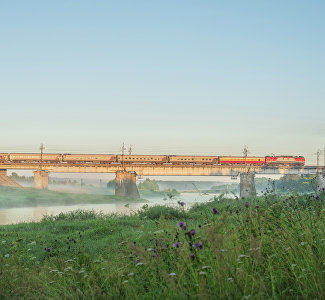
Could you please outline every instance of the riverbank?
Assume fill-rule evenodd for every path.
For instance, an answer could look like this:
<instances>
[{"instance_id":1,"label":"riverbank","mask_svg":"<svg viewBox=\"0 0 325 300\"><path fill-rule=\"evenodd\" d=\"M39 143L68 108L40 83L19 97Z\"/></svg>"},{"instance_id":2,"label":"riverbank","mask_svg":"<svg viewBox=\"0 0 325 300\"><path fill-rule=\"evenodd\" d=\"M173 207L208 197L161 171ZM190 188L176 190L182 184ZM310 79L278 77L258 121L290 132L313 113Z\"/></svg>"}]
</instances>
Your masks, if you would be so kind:
<instances>
[{"instance_id":1,"label":"riverbank","mask_svg":"<svg viewBox=\"0 0 325 300\"><path fill-rule=\"evenodd\" d=\"M244 200L221 200L194 206L188 211L158 206L148 208L144 207L136 214L129 216L106 215L80 211L45 218L39 223L25 223L14 225L0 226L0 299L30 299L48 298L57 299L161 299L172 298L183 299L220 298L224 299L291 298L325 298L325 222L324 197L304 196L290 196L283 198L270 195L263 198Z\"/></svg>"},{"instance_id":2,"label":"riverbank","mask_svg":"<svg viewBox=\"0 0 325 300\"><path fill-rule=\"evenodd\" d=\"M60 206L61 205L88 204L97 204L106 203L106 204L119 202L122 203L128 203L145 202L148 200L140 199L132 199L124 197L120 197L113 195L107 195L79 193L80 194L71 193L67 193L55 191L47 190L39 190L32 188L22 188L0 187L0 208L26 207L30 207L52 205Z\"/></svg>"}]
</instances>

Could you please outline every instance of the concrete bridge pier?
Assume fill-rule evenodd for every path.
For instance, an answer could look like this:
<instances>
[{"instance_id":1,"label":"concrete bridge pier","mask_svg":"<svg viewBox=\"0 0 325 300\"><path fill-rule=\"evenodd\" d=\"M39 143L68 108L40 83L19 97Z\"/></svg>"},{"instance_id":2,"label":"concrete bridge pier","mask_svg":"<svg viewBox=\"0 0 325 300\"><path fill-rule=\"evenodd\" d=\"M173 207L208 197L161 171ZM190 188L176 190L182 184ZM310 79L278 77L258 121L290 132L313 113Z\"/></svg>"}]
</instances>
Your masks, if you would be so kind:
<instances>
[{"instance_id":1,"label":"concrete bridge pier","mask_svg":"<svg viewBox=\"0 0 325 300\"><path fill-rule=\"evenodd\" d=\"M136 184L136 174L135 172L121 171L117 171L116 174L116 181L115 194L116 196L120 196L132 198L140 198L139 192L137 187Z\"/></svg>"},{"instance_id":2,"label":"concrete bridge pier","mask_svg":"<svg viewBox=\"0 0 325 300\"><path fill-rule=\"evenodd\" d=\"M255 173L249 172L245 173L240 173L240 198L245 198L252 197L256 196L255 182L254 181Z\"/></svg>"},{"instance_id":3,"label":"concrete bridge pier","mask_svg":"<svg viewBox=\"0 0 325 300\"><path fill-rule=\"evenodd\" d=\"M320 193L324 192L325 194L325 172L321 173L320 171L319 173L317 173L318 190L318 192L322 192Z\"/></svg>"},{"instance_id":4,"label":"concrete bridge pier","mask_svg":"<svg viewBox=\"0 0 325 300\"><path fill-rule=\"evenodd\" d=\"M34 188L39 189L48 189L48 177L49 175L48 171L40 170L36 170L38 171L34 171Z\"/></svg>"}]
</instances>

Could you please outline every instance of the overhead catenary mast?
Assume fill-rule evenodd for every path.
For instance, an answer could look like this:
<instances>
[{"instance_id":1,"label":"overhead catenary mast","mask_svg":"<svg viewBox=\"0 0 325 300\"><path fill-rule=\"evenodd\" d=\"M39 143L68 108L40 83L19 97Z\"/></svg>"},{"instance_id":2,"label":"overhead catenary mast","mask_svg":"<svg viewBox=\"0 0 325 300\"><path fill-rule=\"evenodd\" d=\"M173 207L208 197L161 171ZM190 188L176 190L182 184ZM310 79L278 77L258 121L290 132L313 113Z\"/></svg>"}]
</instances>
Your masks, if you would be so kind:
<instances>
[{"instance_id":1,"label":"overhead catenary mast","mask_svg":"<svg viewBox=\"0 0 325 300\"><path fill-rule=\"evenodd\" d=\"M123 143L121 148L122 158L121 162L123 169L124 167L124 160L125 150L126 150L124 142Z\"/></svg>"},{"instance_id":2,"label":"overhead catenary mast","mask_svg":"<svg viewBox=\"0 0 325 300\"><path fill-rule=\"evenodd\" d=\"M41 153L40 166L40 170L42 170L43 160L43 152L45 148L44 147L43 143L41 143L40 148Z\"/></svg>"}]
</instances>

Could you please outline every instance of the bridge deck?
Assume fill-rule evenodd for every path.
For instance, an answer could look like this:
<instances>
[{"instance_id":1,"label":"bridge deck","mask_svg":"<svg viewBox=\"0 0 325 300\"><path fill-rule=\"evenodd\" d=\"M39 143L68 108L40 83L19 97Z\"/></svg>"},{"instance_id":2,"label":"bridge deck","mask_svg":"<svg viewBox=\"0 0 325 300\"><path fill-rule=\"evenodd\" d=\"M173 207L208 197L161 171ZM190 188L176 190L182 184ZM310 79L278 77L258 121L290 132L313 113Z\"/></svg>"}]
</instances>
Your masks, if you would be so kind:
<instances>
[{"instance_id":1,"label":"bridge deck","mask_svg":"<svg viewBox=\"0 0 325 300\"><path fill-rule=\"evenodd\" d=\"M116 171L123 170L136 172L138 175L167 176L235 176L249 170L258 174L315 174L318 172L324 172L325 167L310 166L298 167L287 166L271 167L263 166L223 165L177 165L165 164L161 165L145 164L132 164L123 166L120 164L78 164L56 163L43 163L42 169L49 172L58 173L115 173ZM0 163L0 169L15 170L35 170L39 169L40 165L36 163Z\"/></svg>"}]
</instances>

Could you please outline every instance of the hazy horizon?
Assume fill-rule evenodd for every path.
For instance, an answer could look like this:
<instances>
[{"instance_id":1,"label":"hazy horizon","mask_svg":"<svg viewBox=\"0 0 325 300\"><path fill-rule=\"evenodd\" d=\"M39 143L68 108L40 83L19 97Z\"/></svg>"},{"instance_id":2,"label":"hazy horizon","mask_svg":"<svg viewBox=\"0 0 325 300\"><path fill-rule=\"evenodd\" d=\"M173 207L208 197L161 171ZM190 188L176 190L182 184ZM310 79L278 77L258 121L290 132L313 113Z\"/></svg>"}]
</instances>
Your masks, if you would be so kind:
<instances>
[{"instance_id":1,"label":"hazy horizon","mask_svg":"<svg viewBox=\"0 0 325 300\"><path fill-rule=\"evenodd\" d=\"M317 149L323 150L325 145L325 103L324 70L325 64L324 15L325 3L321 1L199 1L166 1L153 3L148 1L53 1L2 1L0 12L0 65L1 129L0 152L37 152L42 141L46 152L58 152L119 153L122 142L133 145L134 153L149 154L188 154L241 155L244 145L248 146L250 155L284 154L305 155L308 164L315 164Z\"/></svg>"}]
</instances>

